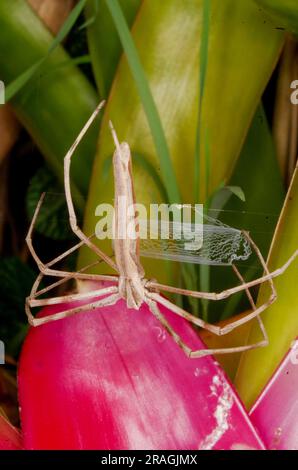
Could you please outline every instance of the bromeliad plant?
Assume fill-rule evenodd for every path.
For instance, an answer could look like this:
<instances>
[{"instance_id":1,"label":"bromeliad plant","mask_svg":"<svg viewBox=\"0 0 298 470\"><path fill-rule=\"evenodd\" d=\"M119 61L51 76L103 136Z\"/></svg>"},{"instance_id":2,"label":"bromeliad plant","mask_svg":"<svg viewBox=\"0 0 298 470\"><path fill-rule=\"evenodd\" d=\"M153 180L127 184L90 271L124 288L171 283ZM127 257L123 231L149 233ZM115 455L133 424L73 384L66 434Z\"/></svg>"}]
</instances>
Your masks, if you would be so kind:
<instances>
[{"instance_id":1,"label":"bromeliad plant","mask_svg":"<svg viewBox=\"0 0 298 470\"><path fill-rule=\"evenodd\" d=\"M23 448L22 438L19 432L0 414L0 450L19 450Z\"/></svg>"},{"instance_id":2,"label":"bromeliad plant","mask_svg":"<svg viewBox=\"0 0 298 470\"><path fill-rule=\"evenodd\" d=\"M37 263L41 272L26 303L26 310L30 324L36 326L88 310L116 304L121 298L125 301L128 309L139 309L145 302L151 312L182 349L188 357L201 357L221 352L235 352L244 351L268 344L266 333L259 315L275 301L277 296L272 279L283 274L298 255L298 248L283 266L270 274L260 251L247 232L238 233L239 241L234 239L230 249L225 245L223 254L219 253L219 244L225 242L224 238L227 234L227 227L224 227L224 235L218 240L218 226L214 227L217 247L208 246L210 260L215 262L209 250L216 249L218 264L222 255L222 263L231 265L241 285L218 293L198 292L165 285L158 282L146 279L144 270L140 262L140 241L138 237L138 229L139 223L132 174L131 154L127 143L120 144L114 128L110 125L116 149L113 160L115 194L114 199L115 216L113 241L115 261L93 243L94 233L88 236L79 228L71 194L70 177L70 169L71 159L80 142L103 106L103 101L94 112L65 157L64 162L65 193L69 215L70 225L75 235L80 239L80 243L45 265L39 258L32 244L32 233L43 201L42 197L34 214L26 241L30 251ZM94 292L39 300L35 298L57 286L57 282L39 291L40 283L45 275L60 277L65 281L70 280L71 274L53 269L55 264L83 245L89 247L99 258L98 262L103 261L116 271L117 276L81 274L91 267L86 265L79 273L74 273L73 277L79 279L88 279L97 282L107 281L113 284ZM159 310L160 304L197 326L208 330L220 336L228 333L237 327L257 317L264 339L259 343L226 350L213 350L207 349L192 351L173 330ZM188 313L163 297L158 291L168 292L208 300L219 301L241 291L246 291L252 307L252 312L243 318L233 322L223 328L212 325ZM243 244L244 255L237 258L244 259L254 250L265 272L264 276L247 283L244 280L234 262L241 244ZM86 299L95 295L104 299L80 307L64 311L39 319L33 317L30 308L56 304L69 301ZM250 293L249 289L266 281L269 283L271 293L268 300L257 308ZM136 224L131 237L118 238L118 234L126 234L132 221ZM122 200L125 200L125 210L119 209ZM197 253L198 259L205 248L201 247ZM132 207L134 212L130 214Z\"/></svg>"},{"instance_id":3,"label":"bromeliad plant","mask_svg":"<svg viewBox=\"0 0 298 470\"><path fill-rule=\"evenodd\" d=\"M76 211L85 209L84 233L92 233L95 225L95 208L99 201L112 202L112 169L113 144L108 131L108 121L112 118L122 139L130 142L137 202L147 205L153 202L205 203L206 207L226 224L250 231L262 253L266 257L285 193L268 122L260 101L283 48L285 29L296 32L297 6L290 0L196 0L190 2L175 0L79 0L57 37L53 38L23 0L3 0L1 4L0 73L7 86L7 94L17 116L41 151L48 165L62 183L63 179L62 157L95 105L97 94L77 65L91 61L98 94L107 101L100 132L94 166L92 165L98 128L92 127L80 147L72 171L72 189ZM156 318L143 306L144 319L120 315L126 304L121 301L113 306L101 308L99 312L72 316L31 330L23 352L20 375L23 426L28 447L64 446L76 448L84 441L86 447L140 445L124 423L119 424L119 415L131 407L131 402L117 392L122 387L131 394L152 380L165 397L178 396L182 411L179 429L173 427L174 406L167 399L168 418L152 421L149 406L162 398L151 394L147 401L137 394L146 424L135 417L131 424L147 445L179 446L178 431L192 426L192 437L186 445L238 447L237 436L224 443L219 439L226 433L227 421L218 422L219 415L229 419L230 387L223 379L218 386L218 399L201 420L204 430L194 419L195 410L185 400L185 388L174 378L173 362L188 385L186 389L196 389L195 379L184 373L190 362L163 331ZM237 385L247 405L252 403L297 334L287 301L287 293L290 288L292 305L296 303L295 264L277 282L279 300L267 311L274 312L274 319L267 313L265 319L270 341L268 363L263 349L244 354L237 375ZM164 285L179 286L181 293L193 291L226 291L234 282L235 273L216 268L168 264L147 258L144 262L146 273ZM262 287L259 304L255 304L255 296L240 296L241 286L238 294L231 296L222 309L209 295L199 301L196 297L174 297L176 313L191 309L194 323L202 326L243 311L251 304L253 318L269 292ZM86 282L86 276L109 275L116 262L107 269L95 255L111 252L111 245L96 245L94 240L84 237L79 245L78 277L85 281L78 284L89 304L103 299L93 298L90 292L104 287ZM295 252L295 222L290 218L278 226L277 240L282 240L274 250L270 263L273 273ZM61 45L84 9L86 14L81 27L87 29L89 46L82 57L70 58ZM200 350L205 348L180 318L161 306L161 312L184 342L190 339L191 347ZM210 358L201 358L198 371L206 366L210 373L201 389L201 398L214 387L213 378L221 374ZM115 371L115 362L133 364L133 343L137 346L147 370L131 369L131 374ZM252 262L244 266L245 287L256 285L252 279L261 277L272 287L272 279ZM102 417L102 412L111 417L109 431L97 441L90 432ZM254 436L245 444L254 447L261 445L244 414L240 411L241 419L234 419L235 429L250 430ZM163 424L165 440L152 443L142 437ZM42 323L47 315L59 316L60 305L49 305L32 322ZM73 402L79 411L81 402L87 403L90 414L96 409L93 424L80 411L73 417ZM166 374L173 387L165 391L154 370L157 363L161 374ZM70 305L66 296L65 310L85 308L78 297ZM64 277L56 283L57 289L74 276L64 264ZM90 352L99 347L104 374L98 374L98 361ZM247 334L238 331L236 345L245 345ZM71 425L69 434L61 428L60 415ZM252 329L251 343L260 343L263 339ZM34 370L34 389L27 381L28 370ZM111 383L115 383L112 402L106 403ZM42 408L49 427L46 433L40 418ZM253 366L256 373L247 384L247 371ZM159 335L149 335L148 343L142 344L150 328ZM36 228L46 234L47 219ZM283 316L291 320L283 322L282 339L278 334ZM295 133L291 132L291 148L295 154ZM78 361L75 339L82 344ZM32 299L32 305L41 306L44 299ZM50 408L46 400L50 389L53 397ZM234 376L237 365L236 360L229 368ZM115 430L119 425L123 430L123 440ZM215 341L211 349L222 349L221 344ZM86 265L92 266L92 274L83 271ZM292 240L290 252L284 234ZM264 174L271 184L264 189ZM40 362L33 362L38 348ZM223 331L212 323L212 331ZM59 363L59 371L54 366L54 357ZM112 411L113 400L120 405ZM9 59L6 54L7 46L12 53ZM99 342L96 332L100 332L103 342ZM127 344L132 330L135 337ZM282 174L289 173L289 169L282 168ZM156 343L160 340L162 344L157 351ZM83 233L75 224L76 233ZM291 193L286 201L293 201ZM67 401L65 393L72 397Z\"/></svg>"},{"instance_id":4,"label":"bromeliad plant","mask_svg":"<svg viewBox=\"0 0 298 470\"><path fill-rule=\"evenodd\" d=\"M137 234L139 222L136 214L130 150L126 143L119 143L115 130L111 127L116 149L113 159L115 186L114 261L91 242L94 235L87 236L79 229L71 195L69 171L72 155L104 103L96 109L65 158L65 191L71 228L82 242L45 265L40 261L32 243L32 233L43 199L41 199L34 215L27 239L29 248L41 271L27 300L26 310L30 324L43 330L29 335L23 350L19 374L21 413L26 448L134 449L139 448L172 449L226 449L263 448L256 434L252 431L234 392L214 359L203 359L192 366L193 361L214 354L249 350L267 343L267 336L259 315L277 298L272 279L281 274L298 255L298 249L283 268L270 274L260 252L247 233L243 235L256 252L265 271L265 275L250 283L245 283L236 266L230 261L242 285L218 294L182 290L147 280L139 258L139 240L135 236L120 238L115 234L128 233L128 223L135 223L133 235ZM244 289L252 305L252 313L222 328L209 324L179 308L159 294L160 290L214 300L218 300ZM226 333L256 317L265 339L257 344L226 349L206 349L185 320L219 335ZM80 246L86 245L117 272L117 276L84 274L89 265L77 273L62 272L52 267ZM81 281L83 292L40 300L36 298L72 278ZM272 293L270 300L257 308L248 288L268 280ZM92 351L84 337L75 357L71 346L85 315L90 327L82 327L82 335L92 336ZM84 413L77 413L74 420L65 419L57 410L62 406L66 414L70 412L66 403L83 402ZM174 407L184 411L171 426L171 414L162 412L166 402L171 409L168 386L174 391ZM32 354L47 337L46 343L54 345L39 356L39 366L32 370ZM40 283L46 274L63 279L38 291ZM54 384L46 408L40 399L53 379L52 371L55 375ZM38 318L33 318L30 308L47 306ZM131 385L138 401L138 409L132 406ZM58 354L63 356L65 367L54 363ZM59 419L68 430L56 433ZM154 344L153 329L158 329L159 345ZM125 199L126 210L120 212L117 205ZM115 370L114 346L120 359ZM184 436L177 429L178 422L180 428L189 429ZM174 341L184 351L185 356L174 347ZM59 321L58 326L51 328L46 324ZM85 374L92 374L92 383L85 379ZM199 387L194 386L195 376L200 378ZM144 367L152 372L144 375L141 371ZM161 360L151 361L157 352ZM92 407L92 413L85 413L85 407ZM216 419L209 433L210 419ZM154 399L154 390L159 390L158 399ZM169 363L175 366L166 373ZM99 434L94 436L94 423ZM59 333L60 321L62 325L62 337ZM208 396L216 397L215 404ZM100 373L97 364L103 364ZM155 376L156 367L161 375ZM38 381L38 397L35 392ZM74 368L73 358L78 362ZM65 381L64 373L70 377ZM79 313L82 319L76 320ZM138 394L141 387L142 397ZM104 345L99 347L98 341Z\"/></svg>"}]
</instances>

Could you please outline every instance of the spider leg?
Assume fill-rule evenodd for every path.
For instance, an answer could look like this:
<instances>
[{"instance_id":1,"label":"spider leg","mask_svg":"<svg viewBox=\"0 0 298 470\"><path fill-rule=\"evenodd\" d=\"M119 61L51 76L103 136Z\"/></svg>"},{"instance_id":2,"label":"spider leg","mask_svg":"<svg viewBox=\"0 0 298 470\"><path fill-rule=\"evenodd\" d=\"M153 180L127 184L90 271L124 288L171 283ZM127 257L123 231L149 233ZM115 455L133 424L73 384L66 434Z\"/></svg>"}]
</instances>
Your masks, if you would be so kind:
<instances>
[{"instance_id":1,"label":"spider leg","mask_svg":"<svg viewBox=\"0 0 298 470\"><path fill-rule=\"evenodd\" d=\"M267 308L267 303L260 307L255 309L252 314L248 315L242 319L236 321L232 324L227 325L224 327L220 327L209 323L191 314L162 296L157 293L152 292L146 295L151 299L167 308L179 316L189 321L193 324L206 330L218 336L227 334L237 327L246 322L258 316L260 312L261 312Z\"/></svg>"},{"instance_id":2,"label":"spider leg","mask_svg":"<svg viewBox=\"0 0 298 470\"><path fill-rule=\"evenodd\" d=\"M236 353L243 352L261 347L267 346L269 342L267 333L265 327L261 318L259 314L259 309L257 309L256 305L248 288L246 288L246 293L252 308L253 312L242 319L238 321L235 321L226 327L220 329L222 335L228 333L234 329L242 324L247 322L256 317L263 337L261 341L250 345L246 345L237 347L223 348L208 349L202 350L196 352L192 352L190 358L196 358L201 357L209 355L222 354ZM242 276L238 269L233 265L234 271L241 282L245 285L245 281ZM233 328L229 327L233 325ZM274 290L273 283L272 285Z\"/></svg>"},{"instance_id":3,"label":"spider leg","mask_svg":"<svg viewBox=\"0 0 298 470\"><path fill-rule=\"evenodd\" d=\"M225 354L242 352L264 346L268 344L268 337L261 318L257 316L261 331L263 335L264 339L257 343L250 345L246 345L237 347L225 348L207 349L193 350L182 341L179 335L175 332L161 313L157 303L161 303L160 300L155 294L150 293L146 301L149 306L151 311L154 315L161 323L174 340L181 348L189 358L199 358L217 354ZM170 302L162 303L162 304L175 313L177 313L176 306ZM188 320L191 315L181 309L180 309L179 315ZM214 332L210 327L214 326L207 324L209 330ZM192 321L193 323L198 324L197 322ZM165 300L164 298L160 296L161 299ZM216 330L220 330L217 326ZM197 320L196 317L193 318Z\"/></svg>"},{"instance_id":4,"label":"spider leg","mask_svg":"<svg viewBox=\"0 0 298 470\"><path fill-rule=\"evenodd\" d=\"M149 307L152 313L159 321L165 329L174 340L184 352L189 358L192 350L184 343L180 337L173 329L169 323L160 311L156 302L149 297L145 299L145 301Z\"/></svg>"},{"instance_id":5,"label":"spider leg","mask_svg":"<svg viewBox=\"0 0 298 470\"><path fill-rule=\"evenodd\" d=\"M246 286L245 291L249 301L252 308L251 312L243 317L230 323L224 327L220 328L220 335L224 335L227 334L236 328L250 321L255 318L258 319L261 330L263 323L261 319L260 314L264 311L273 303L274 303L277 298L276 291L272 279L270 279L269 283L271 290L271 294L268 300L263 304L259 307L257 307L248 288ZM245 281L238 269L235 265L232 265L233 269L241 283L245 286ZM264 336L264 341L267 341L264 346L268 344L268 339L266 332ZM264 271L268 271L267 265Z\"/></svg>"},{"instance_id":6,"label":"spider leg","mask_svg":"<svg viewBox=\"0 0 298 470\"><path fill-rule=\"evenodd\" d=\"M42 280L46 275L42 272L38 275L32 287L30 295L26 299L25 310L30 324L33 324L34 318L31 311L30 307L48 305L53 304L58 304L68 300L75 300L74 297L80 298L84 298L89 297L95 294L99 295L99 291L103 289L95 291L90 291L86 294L81 293L68 296L61 296L49 299L36 300L36 296L37 297L44 294L68 281L73 278L86 280L107 281L111 281L111 276L99 275L86 275L82 279L83 271L88 269L94 265L99 263L101 261L97 261L83 268L79 272L73 273L69 273L68 275L44 288L39 290L38 289ZM116 286L109 286L109 288L104 288L106 293L110 293L115 292ZM116 276L114 280L118 282L118 278Z\"/></svg>"},{"instance_id":7,"label":"spider leg","mask_svg":"<svg viewBox=\"0 0 298 470\"><path fill-rule=\"evenodd\" d=\"M51 267L60 261L66 258L66 257L80 248L84 245L84 241L81 241L57 257L46 264L41 261L33 245L32 237L34 228L42 205L45 197L45 193L43 193L40 198L36 208L31 222L29 228L26 238L26 242L29 250L37 265L40 271L45 275L57 277L67 278L67 280L74 277L78 279L92 280L96 281L100 280L115 281L118 279L117 276L107 276L97 275L78 273L73 273L66 271L51 269ZM91 264L93 265L102 261L100 260L95 263ZM90 268L91 266L90 264L86 269Z\"/></svg>"},{"instance_id":8,"label":"spider leg","mask_svg":"<svg viewBox=\"0 0 298 470\"><path fill-rule=\"evenodd\" d=\"M266 263L260 251L248 234L245 231L244 234L250 242L260 261L262 266L264 269L266 274L256 279L241 285L219 292L213 292L213 293L194 291L170 286L158 283L154 281L148 281L146 285L150 289L155 289L164 291L193 297L203 299L216 301L225 299L234 294L258 285L268 281L270 284L274 278L282 275L298 256L298 249L294 253L283 266L270 273L268 270ZM275 288L270 298L271 304L276 298L276 293Z\"/></svg>"},{"instance_id":9,"label":"spider leg","mask_svg":"<svg viewBox=\"0 0 298 470\"><path fill-rule=\"evenodd\" d=\"M98 261L87 266L86 266L79 271L74 273L70 273L66 276L61 278L57 281L44 288L38 290L39 284L40 286L41 279L37 278L35 283L32 288L31 293L34 297L38 297L69 281L71 279L76 279L76 281L86 281L86 280L99 282L104 281L114 282L118 282L118 279L115 275L115 279L111 279L111 276L101 275L83 274L83 272L98 264ZM45 277L45 273L40 273L41 278ZM37 286L35 286L36 282Z\"/></svg>"},{"instance_id":10,"label":"spider leg","mask_svg":"<svg viewBox=\"0 0 298 470\"><path fill-rule=\"evenodd\" d=\"M179 307L167 299L162 296L158 293L154 292L151 292L146 294L151 299L167 308L179 316L189 321L195 325L206 330L211 332L217 335L220 335L220 327L206 322L200 318L197 317L189 313L180 307Z\"/></svg>"},{"instance_id":11,"label":"spider leg","mask_svg":"<svg viewBox=\"0 0 298 470\"><path fill-rule=\"evenodd\" d=\"M83 232L79 227L78 224L71 193L70 178L70 173L71 159L77 147L105 103L103 100L98 106L89 119L79 134L77 138L67 153L64 159L64 179L65 193L66 199L69 215L70 226L77 237L85 244L114 270L118 272L117 266L113 260L96 246Z\"/></svg>"},{"instance_id":12,"label":"spider leg","mask_svg":"<svg viewBox=\"0 0 298 470\"><path fill-rule=\"evenodd\" d=\"M92 292L75 294L68 296L56 297L49 299L36 300L36 297L46 293L73 278L82 280L101 281L109 281L118 282L118 276L100 275L95 275L83 273L89 268L101 262L101 259L83 268L78 272L72 273L72 272L56 270L50 267L67 257L71 253L72 253L84 245L83 240L68 250L51 261L45 264L41 261L36 252L32 240L32 236L35 224L45 196L43 193L38 203L29 228L26 240L30 253L36 262L40 270L40 272L32 287L30 295L26 300L25 310L30 324L35 325L39 323L39 319L35 319L31 311L31 307L58 304L70 300L79 300L79 299L91 297L95 294L102 295L116 292L117 288L116 286L111 286ZM38 289L42 280L46 276L50 276L63 278L38 291Z\"/></svg>"},{"instance_id":13,"label":"spider leg","mask_svg":"<svg viewBox=\"0 0 298 470\"><path fill-rule=\"evenodd\" d=\"M52 297L48 299L29 299L29 303L30 307L40 307L50 305L56 305L61 303L82 300L94 297L101 296L108 294L113 294L118 292L118 288L115 284L114 286L103 287L99 289L92 291L83 292L74 294L70 294L62 296Z\"/></svg>"},{"instance_id":14,"label":"spider leg","mask_svg":"<svg viewBox=\"0 0 298 470\"><path fill-rule=\"evenodd\" d=\"M149 298L146 301L152 313L159 321L176 343L183 351L187 357L192 358L199 358L204 357L215 354L223 354L240 352L257 347L257 345L236 347L232 348L220 349L207 349L193 350L188 346L184 343L180 336L175 332L169 323L166 319L162 314L157 304L158 303L153 300Z\"/></svg>"},{"instance_id":15,"label":"spider leg","mask_svg":"<svg viewBox=\"0 0 298 470\"><path fill-rule=\"evenodd\" d=\"M222 328L221 329L220 334L223 335L228 333L234 329L248 322L257 316L264 338L264 342L267 342L265 345L269 343L268 342L267 332L266 334L263 323L259 315L264 311L272 304L276 301L277 297L277 293L273 282L272 273L269 272L267 265L259 249L247 232L243 232L245 236L252 246L260 261L265 273L265 276L263 276L269 284L271 290L271 294L268 300L263 304L257 308L250 293L249 288L250 283L246 283L241 274L237 268L234 264L232 265L233 269L245 290L248 298L252 307L252 311L251 313L236 321L232 322L228 325ZM298 250L294 254L283 267L283 272L296 257L298 253ZM280 272L278 275L282 273Z\"/></svg>"},{"instance_id":16,"label":"spider leg","mask_svg":"<svg viewBox=\"0 0 298 470\"><path fill-rule=\"evenodd\" d=\"M235 347L226 348L210 349L204 349L195 351L191 351L189 358L194 359L204 357L212 355L219 355L228 354L239 353L262 347L264 346L264 342L262 340L261 342L250 345Z\"/></svg>"},{"instance_id":17,"label":"spider leg","mask_svg":"<svg viewBox=\"0 0 298 470\"><path fill-rule=\"evenodd\" d=\"M55 314L46 316L41 318L30 318L30 324L35 327L47 323L54 321L60 320L73 315L76 314L96 309L101 307L114 305L120 298L120 294L116 293L104 298L100 300L96 301L77 307L65 310L66 311L59 312ZM28 304L26 307L28 308Z\"/></svg>"}]
</instances>

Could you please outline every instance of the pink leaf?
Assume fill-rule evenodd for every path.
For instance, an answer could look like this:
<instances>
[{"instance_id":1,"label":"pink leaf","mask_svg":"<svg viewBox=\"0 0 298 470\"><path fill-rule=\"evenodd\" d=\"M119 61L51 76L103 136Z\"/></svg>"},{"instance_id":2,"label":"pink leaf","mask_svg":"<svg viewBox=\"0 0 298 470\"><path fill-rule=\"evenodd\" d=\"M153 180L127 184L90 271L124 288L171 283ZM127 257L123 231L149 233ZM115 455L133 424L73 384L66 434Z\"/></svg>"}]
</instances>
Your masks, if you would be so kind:
<instances>
[{"instance_id":1,"label":"pink leaf","mask_svg":"<svg viewBox=\"0 0 298 470\"><path fill-rule=\"evenodd\" d=\"M19 395L21 407L21 417L26 448L33 449L230 449L246 448L262 449L263 445L259 438L235 392L217 362L211 357L200 359L188 359L144 304L139 311L128 309L122 300L115 305L79 314L31 329L23 347L19 371ZM203 344L188 323L164 308L160 309L177 333L194 349L203 348ZM40 312L42 316L75 306L79 302L49 307Z\"/></svg>"},{"instance_id":2,"label":"pink leaf","mask_svg":"<svg viewBox=\"0 0 298 470\"><path fill-rule=\"evenodd\" d=\"M252 421L259 430L268 449L298 450L298 401L297 397L298 387L298 339L293 344L290 350L257 400L251 410L250 415Z\"/></svg>"},{"instance_id":3,"label":"pink leaf","mask_svg":"<svg viewBox=\"0 0 298 470\"><path fill-rule=\"evenodd\" d=\"M0 415L0 450L15 450L22 449L22 440L20 435L16 428L15 428L6 420Z\"/></svg>"}]
</instances>

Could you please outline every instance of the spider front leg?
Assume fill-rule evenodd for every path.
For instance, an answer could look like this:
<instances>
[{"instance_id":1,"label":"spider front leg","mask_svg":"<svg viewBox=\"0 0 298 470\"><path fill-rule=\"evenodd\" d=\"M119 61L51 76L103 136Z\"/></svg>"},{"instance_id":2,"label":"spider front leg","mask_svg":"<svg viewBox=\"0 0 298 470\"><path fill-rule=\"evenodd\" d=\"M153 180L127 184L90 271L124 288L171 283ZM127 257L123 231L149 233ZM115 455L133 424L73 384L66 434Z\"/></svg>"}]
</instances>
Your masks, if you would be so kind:
<instances>
[{"instance_id":1,"label":"spider front leg","mask_svg":"<svg viewBox=\"0 0 298 470\"><path fill-rule=\"evenodd\" d=\"M112 269L118 273L118 269L116 263L107 255L102 251L85 235L83 231L79 228L73 202L72 199L70 181L70 173L71 159L74 153L80 142L106 102L102 101L98 106L83 128L79 134L77 138L66 155L64 159L64 183L66 200L69 214L69 219L71 228L75 235L96 254L100 258L108 264Z\"/></svg>"}]
</instances>

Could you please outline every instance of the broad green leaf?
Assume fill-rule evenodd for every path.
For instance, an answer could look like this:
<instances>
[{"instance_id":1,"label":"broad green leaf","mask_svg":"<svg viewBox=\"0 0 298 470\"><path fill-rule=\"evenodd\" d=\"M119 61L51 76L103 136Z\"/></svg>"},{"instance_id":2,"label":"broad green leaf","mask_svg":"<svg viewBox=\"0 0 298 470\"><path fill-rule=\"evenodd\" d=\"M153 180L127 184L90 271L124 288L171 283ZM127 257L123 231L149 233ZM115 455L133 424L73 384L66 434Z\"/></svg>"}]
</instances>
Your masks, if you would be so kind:
<instances>
[{"instance_id":1,"label":"broad green leaf","mask_svg":"<svg viewBox=\"0 0 298 470\"><path fill-rule=\"evenodd\" d=\"M78 4L74 7L70 14L58 33L53 40L48 50L46 55L41 59L31 66L11 83L6 87L6 100L10 101L16 93L18 93L29 80L32 79L40 67L46 60L49 56L62 42L70 31L74 25L79 16L83 9L87 0L80 0Z\"/></svg>"},{"instance_id":2,"label":"broad green leaf","mask_svg":"<svg viewBox=\"0 0 298 470\"><path fill-rule=\"evenodd\" d=\"M205 85L207 72L208 62L209 38L211 3L209 0L203 0L202 26L200 50L199 85L199 89L198 120L196 141L195 148L195 178L194 182L195 200L199 199L200 193L200 167L201 155L200 151L201 147L202 132L202 108L204 96ZM206 146L205 144L205 152L206 170L205 174L206 178L206 186L209 187L210 153L208 144L208 152L207 149L207 134L205 137Z\"/></svg>"},{"instance_id":3,"label":"broad green leaf","mask_svg":"<svg viewBox=\"0 0 298 470\"><path fill-rule=\"evenodd\" d=\"M297 288L298 270L298 263L297 258L283 275L274 280L278 298L276 302L266 310L262 316L269 338L269 346L243 354L236 378L236 386L245 404L249 409L290 347L292 342L298 336L298 292ZM273 271L283 265L298 248L298 166L297 166L275 234L269 256L269 270ZM263 285L259 295L258 304L264 303L270 294L268 286ZM258 329L253 326L249 336L249 341L255 342L259 337Z\"/></svg>"},{"instance_id":4,"label":"broad green leaf","mask_svg":"<svg viewBox=\"0 0 298 470\"><path fill-rule=\"evenodd\" d=\"M34 76L14 97L11 102L17 116L30 134L47 160L48 164L62 183L63 180L63 157L71 145L96 106L98 99L95 92L83 74L73 64L66 67L59 66L70 60L69 56L59 44ZM46 56L53 42L53 37L25 1L21 0L1 0L0 5L0 78L7 84L11 83L23 73ZM73 162L72 172L74 187L77 202L87 194L92 163L95 152L98 126L94 125L80 146Z\"/></svg>"},{"instance_id":5,"label":"broad green leaf","mask_svg":"<svg viewBox=\"0 0 298 470\"><path fill-rule=\"evenodd\" d=\"M280 170L278 165L277 158L272 136L264 110L261 105L257 110L248 134L240 157L235 168L233 175L229 182L229 185L241 187L245 195L245 201L235 198L231 199L225 207L225 211L222 220L230 225L234 224L238 228L248 230L260 248L264 256L267 255L285 196L285 191Z\"/></svg>"},{"instance_id":6,"label":"broad green leaf","mask_svg":"<svg viewBox=\"0 0 298 470\"><path fill-rule=\"evenodd\" d=\"M212 0L208 65L202 108L202 136L208 131L208 140L210 144L210 171L209 194L213 193L222 181L227 181L230 177L244 141L252 117L277 60L283 40L283 35L266 24L257 6L250 0L237 1L233 0ZM178 0L152 1L144 0L132 30L135 44L163 125L183 202L188 203L198 202L194 197L194 161L198 111L198 94L199 58L203 8L202 0L184 3ZM105 186L99 183L105 159L114 152L113 144L108 127L108 120L112 119L120 139L125 139L130 145L133 152L141 153L154 165L159 174L163 177L143 107L125 55L119 65L104 115L86 212L85 227L87 233L93 232L96 221L94 214L95 206L101 202L111 202L113 198L113 183L111 173ZM142 169L135 163L134 172L137 200L141 203L160 202L162 197L154 184ZM161 276L157 264L148 262L148 275ZM201 176L200 187L201 195L200 202L204 201L206 191L205 176ZM90 257L84 250L80 262L89 261ZM204 161L202 161L201 175L205 175ZM200 145L207 145L204 138Z\"/></svg>"},{"instance_id":7,"label":"broad green leaf","mask_svg":"<svg viewBox=\"0 0 298 470\"><path fill-rule=\"evenodd\" d=\"M107 7L105 0L88 0L85 10L85 15L88 23L88 40L89 48L92 60L92 65L100 96L105 98L108 96L122 51L122 47L121 42L108 8ZM142 0L120 0L119 3L124 14L128 25L132 25Z\"/></svg>"},{"instance_id":8,"label":"broad green leaf","mask_svg":"<svg viewBox=\"0 0 298 470\"><path fill-rule=\"evenodd\" d=\"M158 112L137 50L129 30L124 16L117 0L112 1L106 0L106 3L110 11L126 55L130 70L143 106L154 143L155 149L158 156L163 181L167 191L168 200L172 203L180 203L180 197L179 190L177 186L176 177L173 169L168 146Z\"/></svg>"},{"instance_id":9,"label":"broad green leaf","mask_svg":"<svg viewBox=\"0 0 298 470\"><path fill-rule=\"evenodd\" d=\"M234 198L227 203L220 219L230 225L249 231L252 237L257 244L266 259L285 196L285 191L280 170L278 164L272 137L263 108L260 106L255 116L240 157L229 184L240 186L245 193L246 201ZM262 269L256 259L252 258L241 265L241 271L247 281L262 274ZM227 318L239 310L239 303L245 296L237 294L229 299L221 310L221 319ZM225 280L231 284L235 282L234 274L224 276ZM226 287L217 277L217 290ZM250 306L246 303L241 303L242 309ZM269 184L264 184L264 174L267 180Z\"/></svg>"},{"instance_id":10,"label":"broad green leaf","mask_svg":"<svg viewBox=\"0 0 298 470\"><path fill-rule=\"evenodd\" d=\"M89 64L91 63L91 59L89 55L87 53L86 55L78 56L80 57L71 58L62 63L58 65L57 64L57 68L61 68L68 67L74 65L82 65ZM47 75L53 73L55 73L56 69L53 69L49 71Z\"/></svg>"},{"instance_id":11,"label":"broad green leaf","mask_svg":"<svg viewBox=\"0 0 298 470\"><path fill-rule=\"evenodd\" d=\"M210 215L215 219L219 218L221 212L224 208L230 199L233 195L237 197L240 201L245 202L246 198L243 189L239 186L224 186L219 188L211 198L210 207Z\"/></svg>"},{"instance_id":12,"label":"broad green leaf","mask_svg":"<svg viewBox=\"0 0 298 470\"><path fill-rule=\"evenodd\" d=\"M222 212L211 210L211 216L218 215L219 219L240 229L248 230L253 238L260 247L263 254L266 258L278 219L285 197L285 192L282 181L282 176L278 164L272 137L263 108L260 106L256 113L234 172L229 184L241 186L245 195L245 203L234 197L230 199ZM211 320L227 319L231 320L231 316L249 309L250 307L245 295L234 294L226 302L209 302L209 315ZM220 291L226 288L234 286L238 282L231 268L222 268L216 267L211 269L211 279L212 291ZM226 338L218 337L212 337L212 344L218 348L223 346L244 345L247 341L249 327L238 328ZM247 282L263 273L258 264L254 258L245 263L237 265ZM223 363L230 376L234 377L239 364L240 354L223 356ZM264 175L267 176L264 184Z\"/></svg>"},{"instance_id":13,"label":"broad green leaf","mask_svg":"<svg viewBox=\"0 0 298 470\"><path fill-rule=\"evenodd\" d=\"M6 98L7 102L11 100L13 96L17 94L30 79L32 79L35 74L40 67L44 62L45 58L41 59L31 66L11 83L6 87Z\"/></svg>"},{"instance_id":14,"label":"broad green leaf","mask_svg":"<svg viewBox=\"0 0 298 470\"><path fill-rule=\"evenodd\" d=\"M297 0L255 0L259 6L261 6L264 10L264 12L268 13L272 18L272 22L276 27L283 28L294 33L298 34L298 4Z\"/></svg>"}]
</instances>

